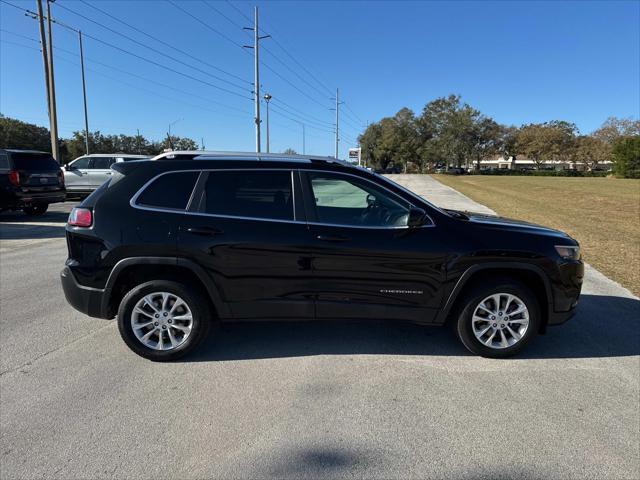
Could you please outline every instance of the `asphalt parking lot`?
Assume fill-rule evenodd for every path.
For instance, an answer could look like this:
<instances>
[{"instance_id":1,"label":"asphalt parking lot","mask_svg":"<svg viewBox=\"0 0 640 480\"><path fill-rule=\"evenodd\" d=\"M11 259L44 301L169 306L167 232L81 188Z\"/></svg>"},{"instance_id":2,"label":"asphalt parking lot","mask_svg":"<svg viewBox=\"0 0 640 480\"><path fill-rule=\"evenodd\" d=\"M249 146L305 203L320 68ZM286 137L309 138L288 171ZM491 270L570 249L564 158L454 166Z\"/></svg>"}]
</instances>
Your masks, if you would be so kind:
<instances>
[{"instance_id":1,"label":"asphalt parking lot","mask_svg":"<svg viewBox=\"0 0 640 480\"><path fill-rule=\"evenodd\" d=\"M469 355L448 330L373 321L366 323L313 322L225 325L195 354L177 363L155 364L132 354L120 339L114 322L87 318L67 305L57 277L66 257L64 225L71 203L56 205L39 220L16 214L0 214L0 478L444 478L640 478L640 300L589 267L577 317L537 339L520 358L494 361ZM398 177L399 181L443 206L482 208L426 176Z\"/></svg>"}]
</instances>

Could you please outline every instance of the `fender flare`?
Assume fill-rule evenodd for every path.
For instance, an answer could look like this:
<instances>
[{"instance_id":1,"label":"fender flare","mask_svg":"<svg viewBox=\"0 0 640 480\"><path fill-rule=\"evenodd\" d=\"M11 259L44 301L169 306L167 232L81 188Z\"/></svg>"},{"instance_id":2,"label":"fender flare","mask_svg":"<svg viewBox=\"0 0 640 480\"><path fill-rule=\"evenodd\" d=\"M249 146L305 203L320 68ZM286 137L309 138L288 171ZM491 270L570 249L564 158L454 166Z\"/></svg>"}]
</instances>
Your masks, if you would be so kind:
<instances>
[{"instance_id":1,"label":"fender flare","mask_svg":"<svg viewBox=\"0 0 640 480\"><path fill-rule=\"evenodd\" d=\"M106 317L104 318L112 318L109 314L109 307L114 288L121 273L128 267L135 265L166 265L177 266L186 268L196 275L205 288L220 318L223 318L231 316L229 308L226 303L222 299L216 286L213 280L201 266L190 260L179 257L154 257L146 256L144 257L129 257L118 261L111 271L107 280L102 298L101 310Z\"/></svg>"},{"instance_id":2,"label":"fender flare","mask_svg":"<svg viewBox=\"0 0 640 480\"><path fill-rule=\"evenodd\" d=\"M553 295L550 281L543 269L533 264L520 262L488 262L471 266L464 271L457 281L450 293L445 304L436 317L436 323L444 324L455 303L463 289L477 272L485 270L498 270L502 269L515 270L523 270L533 272L541 279L546 292L547 302L547 310L543 313L548 320L553 311Z\"/></svg>"}]
</instances>

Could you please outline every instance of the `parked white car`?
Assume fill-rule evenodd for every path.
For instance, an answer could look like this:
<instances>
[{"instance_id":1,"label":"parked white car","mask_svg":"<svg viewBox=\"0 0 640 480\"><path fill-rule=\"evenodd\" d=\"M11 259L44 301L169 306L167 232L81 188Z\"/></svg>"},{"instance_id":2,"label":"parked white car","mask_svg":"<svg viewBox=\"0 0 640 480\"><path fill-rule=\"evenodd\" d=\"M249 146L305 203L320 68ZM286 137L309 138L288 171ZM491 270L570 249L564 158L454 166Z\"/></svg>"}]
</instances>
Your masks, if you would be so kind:
<instances>
[{"instance_id":1,"label":"parked white car","mask_svg":"<svg viewBox=\"0 0 640 480\"><path fill-rule=\"evenodd\" d=\"M64 178L68 197L79 196L81 197L90 194L110 177L112 173L110 168L113 163L132 160L143 160L151 158L143 155L117 154L93 154L82 156L74 160L64 167Z\"/></svg>"}]
</instances>

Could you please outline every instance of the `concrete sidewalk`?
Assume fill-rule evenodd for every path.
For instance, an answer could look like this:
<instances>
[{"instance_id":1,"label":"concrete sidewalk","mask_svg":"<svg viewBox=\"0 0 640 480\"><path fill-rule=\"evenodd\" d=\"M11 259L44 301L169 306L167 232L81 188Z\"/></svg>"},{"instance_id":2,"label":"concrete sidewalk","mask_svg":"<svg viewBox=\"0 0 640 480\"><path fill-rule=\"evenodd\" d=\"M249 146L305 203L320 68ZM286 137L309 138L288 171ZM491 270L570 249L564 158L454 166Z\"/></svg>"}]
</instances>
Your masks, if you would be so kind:
<instances>
[{"instance_id":1,"label":"concrete sidewalk","mask_svg":"<svg viewBox=\"0 0 640 480\"><path fill-rule=\"evenodd\" d=\"M390 179L426 199L431 203L442 208L444 208L490 214L497 214L493 210L472 200L468 197L453 189L439 182L429 175L407 174L390 174L385 176Z\"/></svg>"}]
</instances>

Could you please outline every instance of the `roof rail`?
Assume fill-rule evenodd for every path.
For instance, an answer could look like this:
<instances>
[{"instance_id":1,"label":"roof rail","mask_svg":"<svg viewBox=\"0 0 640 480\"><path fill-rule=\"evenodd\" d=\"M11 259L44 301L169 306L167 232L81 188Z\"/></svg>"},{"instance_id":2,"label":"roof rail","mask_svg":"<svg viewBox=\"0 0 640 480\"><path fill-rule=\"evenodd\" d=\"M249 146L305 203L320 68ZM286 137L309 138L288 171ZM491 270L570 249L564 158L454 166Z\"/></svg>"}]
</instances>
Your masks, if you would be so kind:
<instances>
[{"instance_id":1,"label":"roof rail","mask_svg":"<svg viewBox=\"0 0 640 480\"><path fill-rule=\"evenodd\" d=\"M354 165L348 162L328 156L290 154L274 153L252 152L216 151L206 151L192 150L190 151L171 151L160 154L151 160L155 160L183 158L197 160L227 160L250 161L272 161L295 162L311 163L312 162L323 162L340 164L344 166L354 167Z\"/></svg>"}]
</instances>

